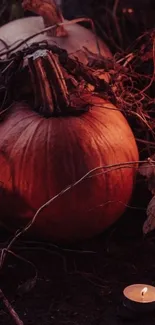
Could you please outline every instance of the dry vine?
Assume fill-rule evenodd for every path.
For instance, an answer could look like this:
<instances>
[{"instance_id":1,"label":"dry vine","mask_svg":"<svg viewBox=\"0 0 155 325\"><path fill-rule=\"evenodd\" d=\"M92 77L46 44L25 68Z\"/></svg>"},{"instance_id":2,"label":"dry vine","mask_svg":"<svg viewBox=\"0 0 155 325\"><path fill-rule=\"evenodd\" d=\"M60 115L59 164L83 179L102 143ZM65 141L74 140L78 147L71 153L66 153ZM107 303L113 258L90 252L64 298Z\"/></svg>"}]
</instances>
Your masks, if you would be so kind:
<instances>
[{"instance_id":1,"label":"dry vine","mask_svg":"<svg viewBox=\"0 0 155 325\"><path fill-rule=\"evenodd\" d=\"M8 88L12 79L21 67L23 58L29 53L31 53L38 49L48 49L58 55L60 63L66 71L73 65L77 72L72 77L72 81L77 78L79 70L87 85L90 84L94 87L94 91L98 92L111 101L125 114L130 123L133 121L134 125L134 133L140 143L144 138L151 142L154 140L154 126L155 128L153 109L154 111L154 99L153 90L154 86L155 60L155 46L154 37L155 33L154 30L143 34L126 53L122 54L117 53L113 59L105 59L100 54L95 55L86 49L83 50L88 59L88 65L85 66L68 56L66 51L54 46L49 45L45 42L40 44L34 43L29 47L17 52L13 53L19 47L27 42L30 38L23 41L8 50L0 52L0 56L7 55L7 59L0 59L1 81L0 94L3 93L3 100L1 100L1 111L7 107L13 98L10 98L9 103L6 99L8 96ZM31 39L37 35L55 27L53 26L47 28L31 37ZM68 24L70 24L80 20L74 20Z\"/></svg>"}]
</instances>

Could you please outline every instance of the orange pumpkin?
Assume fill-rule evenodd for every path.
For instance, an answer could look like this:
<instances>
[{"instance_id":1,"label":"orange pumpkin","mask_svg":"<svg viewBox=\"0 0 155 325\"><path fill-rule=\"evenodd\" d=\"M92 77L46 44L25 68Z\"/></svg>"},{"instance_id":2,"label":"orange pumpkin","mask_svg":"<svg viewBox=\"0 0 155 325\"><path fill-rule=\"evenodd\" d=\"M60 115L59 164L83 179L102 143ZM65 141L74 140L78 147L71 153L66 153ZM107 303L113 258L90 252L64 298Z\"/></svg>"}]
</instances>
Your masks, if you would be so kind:
<instances>
[{"instance_id":1,"label":"orange pumpkin","mask_svg":"<svg viewBox=\"0 0 155 325\"><path fill-rule=\"evenodd\" d=\"M126 120L116 107L106 100L88 91L80 90L80 84L69 94L67 84L69 75L65 81L64 69L55 55L46 50L39 56L36 52L28 57L28 63L36 96L35 104L41 98L43 105L36 106L24 103L14 103L7 113L4 119L0 124L0 178L3 189L0 193L0 202L1 220L8 228L17 229L32 220L37 209L47 201L78 180L93 169L99 167L105 167L79 183L58 197L47 207L40 212L28 233L43 239L51 239L58 242L73 241L94 236L113 224L123 213L131 197L136 173L136 164L121 166L121 164L138 161L138 152L134 136ZM83 109L87 104L87 111L75 115L71 114L77 106ZM107 167L114 164L120 164L119 168L112 169ZM48 118L42 115L49 110ZM63 114L67 109L69 114Z\"/></svg>"}]
</instances>

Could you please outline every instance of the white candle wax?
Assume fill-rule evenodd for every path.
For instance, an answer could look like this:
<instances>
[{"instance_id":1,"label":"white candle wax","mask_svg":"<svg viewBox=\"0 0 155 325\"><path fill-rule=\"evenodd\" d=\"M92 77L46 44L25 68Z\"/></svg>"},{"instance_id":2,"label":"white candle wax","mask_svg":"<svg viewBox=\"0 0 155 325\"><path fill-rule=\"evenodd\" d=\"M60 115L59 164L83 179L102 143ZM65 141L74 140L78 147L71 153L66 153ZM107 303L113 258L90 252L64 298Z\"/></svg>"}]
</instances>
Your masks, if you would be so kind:
<instances>
[{"instance_id":1,"label":"white candle wax","mask_svg":"<svg viewBox=\"0 0 155 325\"><path fill-rule=\"evenodd\" d=\"M128 299L134 302L141 303L150 303L155 302L155 287L150 285L142 284L134 284L125 288L123 292L124 296Z\"/></svg>"}]
</instances>

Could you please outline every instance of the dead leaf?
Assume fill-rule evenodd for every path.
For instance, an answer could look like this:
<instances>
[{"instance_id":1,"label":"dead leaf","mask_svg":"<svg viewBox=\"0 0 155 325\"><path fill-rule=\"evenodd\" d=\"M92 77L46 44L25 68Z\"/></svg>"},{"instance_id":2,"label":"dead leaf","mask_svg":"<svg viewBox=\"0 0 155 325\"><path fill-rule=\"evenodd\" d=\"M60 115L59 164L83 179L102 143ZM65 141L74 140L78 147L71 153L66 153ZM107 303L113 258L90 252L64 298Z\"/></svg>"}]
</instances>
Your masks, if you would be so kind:
<instances>
[{"instance_id":1,"label":"dead leaf","mask_svg":"<svg viewBox=\"0 0 155 325\"><path fill-rule=\"evenodd\" d=\"M148 180L148 188L150 192L154 195L155 195L155 174L152 174L150 178Z\"/></svg>"},{"instance_id":2,"label":"dead leaf","mask_svg":"<svg viewBox=\"0 0 155 325\"><path fill-rule=\"evenodd\" d=\"M143 225L143 233L146 234L150 232L155 229L155 196L153 196L153 197L149 203L147 209L147 218Z\"/></svg>"},{"instance_id":3,"label":"dead leaf","mask_svg":"<svg viewBox=\"0 0 155 325\"><path fill-rule=\"evenodd\" d=\"M152 194L155 195L155 155L153 155L147 159L146 162L143 163L139 168L139 173L146 178L148 183L148 187L149 191L151 191Z\"/></svg>"},{"instance_id":4,"label":"dead leaf","mask_svg":"<svg viewBox=\"0 0 155 325\"><path fill-rule=\"evenodd\" d=\"M27 280L27 281L22 284L18 286L17 290L17 294L20 296L24 295L24 294L29 292L35 287L37 279L37 276L34 276L36 277Z\"/></svg>"},{"instance_id":5,"label":"dead leaf","mask_svg":"<svg viewBox=\"0 0 155 325\"><path fill-rule=\"evenodd\" d=\"M149 179L151 177L153 176L151 175L155 175L155 155L154 155L150 157L142 164L141 165L139 168L139 173L143 176L144 176Z\"/></svg>"}]
</instances>

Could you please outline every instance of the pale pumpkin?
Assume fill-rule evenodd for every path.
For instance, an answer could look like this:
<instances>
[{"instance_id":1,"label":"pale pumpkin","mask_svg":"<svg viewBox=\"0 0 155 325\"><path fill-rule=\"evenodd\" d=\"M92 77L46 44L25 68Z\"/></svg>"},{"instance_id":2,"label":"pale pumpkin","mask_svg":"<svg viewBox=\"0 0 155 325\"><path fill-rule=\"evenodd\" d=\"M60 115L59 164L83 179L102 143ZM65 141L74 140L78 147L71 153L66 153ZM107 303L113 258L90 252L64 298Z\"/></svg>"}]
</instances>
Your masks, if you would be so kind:
<instances>
[{"instance_id":1,"label":"pale pumpkin","mask_svg":"<svg viewBox=\"0 0 155 325\"><path fill-rule=\"evenodd\" d=\"M19 44L20 41L25 39L42 30L46 27L57 24L63 22L67 22L67 20L64 20L61 13L56 6L54 0L24 0L23 3L25 10L30 10L36 13L41 16L33 17L29 17L15 20L1 27L0 28L0 50L5 49L4 42L10 47L11 45L13 46ZM52 44L56 44L62 48L66 49L72 56L76 56L81 61L87 63L87 56L83 53L84 47L90 51L98 54L98 51L95 34L90 30L83 27L78 24L72 24L70 25L62 26L55 29L45 34L39 35L28 41L27 41L25 46L34 42L40 42L46 40ZM104 42L99 38L97 38L99 45L101 54L106 57L113 57L110 51Z\"/></svg>"}]
</instances>

